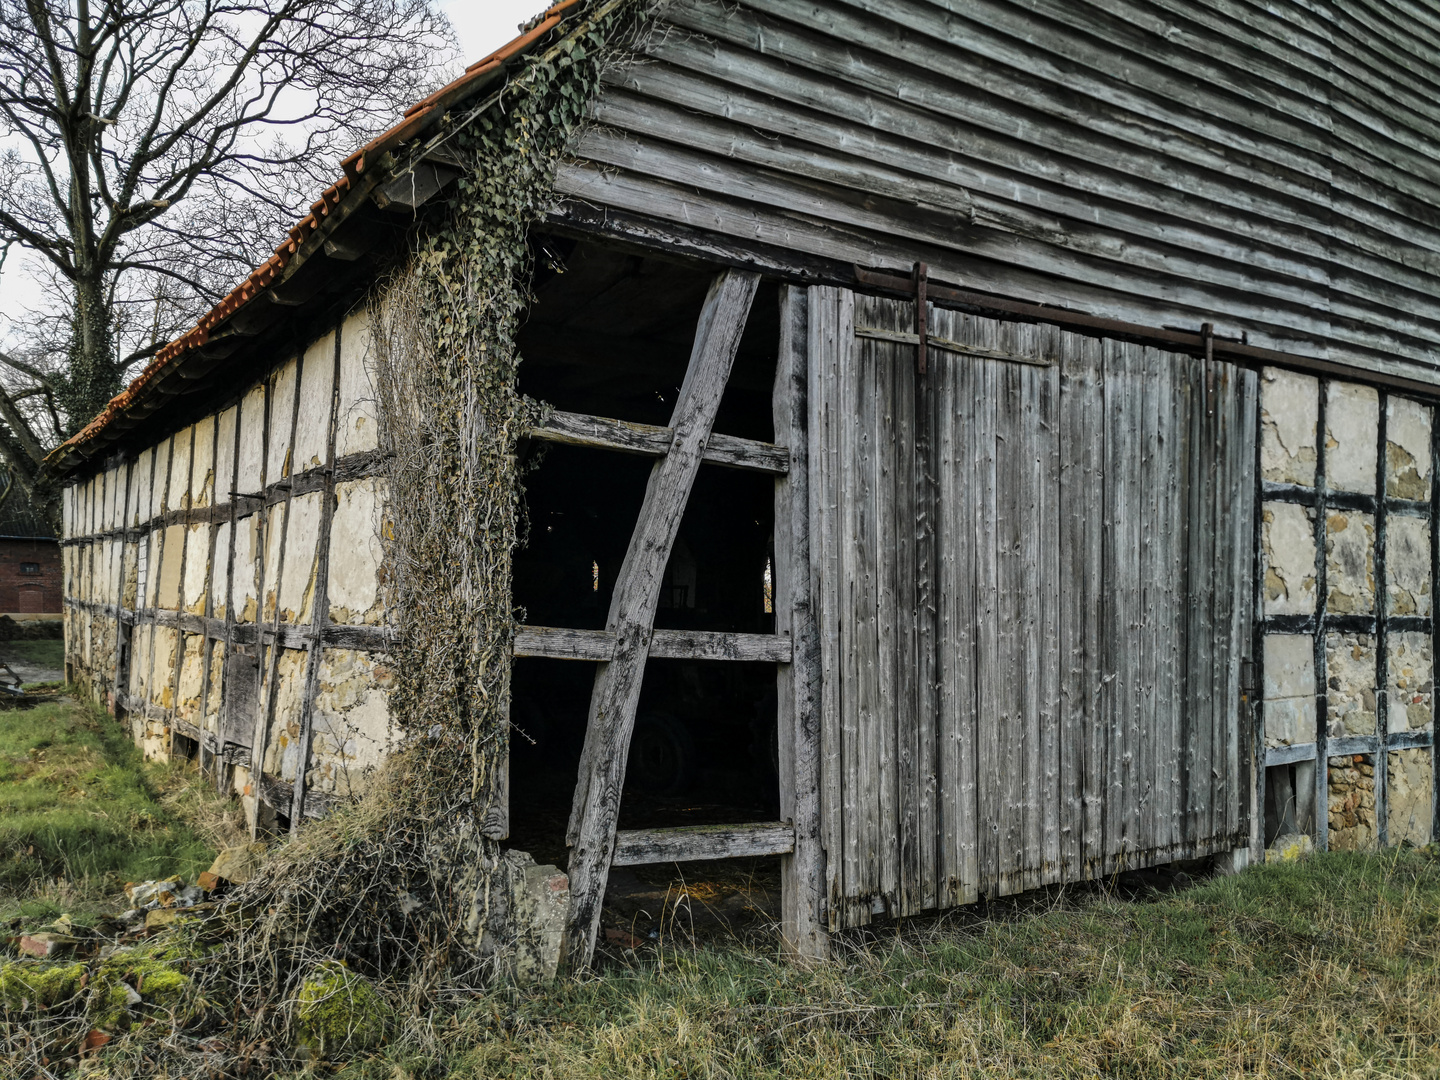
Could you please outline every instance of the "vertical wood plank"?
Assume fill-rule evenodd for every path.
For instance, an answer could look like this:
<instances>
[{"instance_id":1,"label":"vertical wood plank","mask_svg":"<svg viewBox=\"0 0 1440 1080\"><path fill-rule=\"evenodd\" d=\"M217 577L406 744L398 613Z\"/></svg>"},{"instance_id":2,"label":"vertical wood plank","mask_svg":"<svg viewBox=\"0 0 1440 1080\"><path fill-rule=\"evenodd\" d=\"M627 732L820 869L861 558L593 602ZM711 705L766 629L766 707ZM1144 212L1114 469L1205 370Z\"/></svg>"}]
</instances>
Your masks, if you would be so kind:
<instances>
[{"instance_id":1,"label":"vertical wood plank","mask_svg":"<svg viewBox=\"0 0 1440 1080\"><path fill-rule=\"evenodd\" d=\"M1139 671L1134 753L1137 762L1133 808L1134 851L1150 854L1156 847L1156 804L1160 777L1156 768L1156 729L1158 721L1158 689L1160 681L1160 614L1157 593L1162 586L1161 547L1163 540L1160 530L1163 472L1160 467L1159 424L1161 405L1158 367L1165 361L1152 349L1134 346L1132 354L1138 366L1140 458L1136 463L1138 505L1138 558L1139 624L1135 642Z\"/></svg>"},{"instance_id":2,"label":"vertical wood plank","mask_svg":"<svg viewBox=\"0 0 1440 1080\"><path fill-rule=\"evenodd\" d=\"M893 833L882 820L881 843L895 850L898 888L888 892L892 911L905 916L921 910L919 810L919 729L921 721L918 583L919 538L925 527L917 500L916 393L915 350L908 346L885 345L880 348L881 368L877 374L888 393L891 437L881 441L883 463L881 525L884 534L879 551L886 564L886 591L882 592L881 625L892 626L881 645L890 655L881 672L882 687L889 679L891 690L886 706L887 724L893 745ZM913 304L883 301L883 324L892 329L913 328L916 316ZM888 497L894 507L887 514L883 504Z\"/></svg>"},{"instance_id":3,"label":"vertical wood plank","mask_svg":"<svg viewBox=\"0 0 1440 1080\"><path fill-rule=\"evenodd\" d=\"M914 369L897 344L872 341L863 343L875 408L869 429L873 478L866 506L873 511L869 528L875 584L874 707L871 722L876 756L873 773L867 772L875 788L876 806L873 849L879 872L877 890L889 915L905 914L901 883L905 870L905 855L914 850L914 837L905 815L904 781L914 762L903 735L913 717L903 716L912 695L910 663L898 664L903 649L913 647L913 512L909 504L908 465L913 458L910 425L904 409L909 394L902 390L901 369ZM872 319L878 304L889 309L886 321L895 325L900 304L871 300Z\"/></svg>"},{"instance_id":4,"label":"vertical wood plank","mask_svg":"<svg viewBox=\"0 0 1440 1080\"><path fill-rule=\"evenodd\" d=\"M1060 621L1061 560L1060 547L1060 384L1059 379L1060 331L1052 327L1037 327L1037 354L1052 361L1053 367L1033 369L1040 391L1037 434L1039 438L1038 578L1041 590L1039 675L1040 685L1038 808L1041 835L1039 884L1051 884L1063 880L1060 828L1062 804L1065 794L1061 778L1061 682Z\"/></svg>"},{"instance_id":5,"label":"vertical wood plank","mask_svg":"<svg viewBox=\"0 0 1440 1080\"><path fill-rule=\"evenodd\" d=\"M949 363L944 365L928 364L926 375L911 374L914 387L915 447L913 477L916 531L915 571L916 637L916 700L914 706L916 796L919 888L913 900L917 910L933 909L939 904L940 818L935 802L939 762L938 746L941 714L937 650L939 637L938 628L936 541L939 524L936 497L936 392L956 365ZM931 325L932 311L926 315L926 325Z\"/></svg>"},{"instance_id":6,"label":"vertical wood plank","mask_svg":"<svg viewBox=\"0 0 1440 1080\"><path fill-rule=\"evenodd\" d=\"M196 433L196 429L193 425L189 430L187 459L184 466L183 515L179 533L180 541L180 557L174 609L178 612L184 610L184 593L189 544L188 540L192 515L192 496ZM172 722L178 715L180 707L180 685L185 656L186 634L177 623L174 633L175 652L171 676L171 704L167 712ZM203 730L199 741L203 742Z\"/></svg>"},{"instance_id":7,"label":"vertical wood plank","mask_svg":"<svg viewBox=\"0 0 1440 1080\"><path fill-rule=\"evenodd\" d=\"M1000 781L1002 755L1001 740L1003 702L1001 677L1000 597L997 490L998 483L997 434L1002 365L986 360L975 365L981 377L976 381L974 470L978 512L972 522L977 563L976 590L977 646L976 652L978 761L977 818L979 833L979 889L987 895L999 895L1003 786Z\"/></svg>"},{"instance_id":8,"label":"vertical wood plank","mask_svg":"<svg viewBox=\"0 0 1440 1080\"><path fill-rule=\"evenodd\" d=\"M1230 502L1234 519L1231 530L1231 554L1233 570L1228 676L1227 772L1230 778L1227 829L1242 846L1247 814L1251 812L1246 795L1253 790L1253 775L1256 765L1249 752L1254 740L1242 724L1248 714L1241 709L1241 666L1250 656L1254 633L1255 609L1250 601L1254 594L1253 559L1254 511L1257 485L1253 450L1259 435L1256 423L1258 392L1258 372L1232 367L1230 376L1235 388L1231 409L1230 457L1233 483Z\"/></svg>"},{"instance_id":9,"label":"vertical wood plank","mask_svg":"<svg viewBox=\"0 0 1440 1080\"><path fill-rule=\"evenodd\" d=\"M826 881L821 826L821 786L820 647L811 582L810 461L808 423L809 314L806 291L796 286L780 286L780 339L772 401L775 440L790 449L790 469L775 481L774 603L777 634L792 640L792 662L777 669L777 724L782 818L794 823L794 851L781 859L781 926L783 943L796 956L804 960L824 959L830 951L824 913Z\"/></svg>"},{"instance_id":10,"label":"vertical wood plank","mask_svg":"<svg viewBox=\"0 0 1440 1080\"><path fill-rule=\"evenodd\" d=\"M1025 891L1039 887L1043 832L1040 807L1042 711L1046 710L1042 644L1043 616L1040 539L1044 506L1041 470L1043 433L1040 428L1039 400L1042 369L1030 365L1010 364L1017 378L1020 408L1015 416L1014 438L1017 509L1016 577L1021 584L1018 653L1012 671L1018 684L1015 762L1023 769L1017 777L1019 795L1015 824L1019 831L1012 873L1014 887ZM1037 329L1032 323L1014 326L1012 351L1018 356L1034 355Z\"/></svg>"},{"instance_id":11,"label":"vertical wood plank","mask_svg":"<svg viewBox=\"0 0 1440 1080\"><path fill-rule=\"evenodd\" d=\"M812 552L811 591L816 613L819 661L820 795L821 834L825 851L826 925L831 932L841 928L845 815L842 781L841 740L841 675L839 513L837 482L839 445L837 389L839 385L841 344L854 335L841 313L851 311L853 293L819 285L807 290L807 400L809 461L809 513Z\"/></svg>"},{"instance_id":12,"label":"vertical wood plank","mask_svg":"<svg viewBox=\"0 0 1440 1080\"><path fill-rule=\"evenodd\" d=\"M162 577L165 552L166 530L162 528L154 528L150 535L150 545L155 555L148 569L147 594L143 601L147 607L158 607L159 595L158 590ZM156 622L149 626L147 666L144 682L144 701L147 706L151 703L155 673L156 646L162 629ZM158 505L159 509L168 509L171 489L175 437L171 436L165 443L165 467L164 480ZM152 507L152 517L158 512ZM146 720L141 719L142 731ZM157 463L160 455L157 449L156 457Z\"/></svg>"},{"instance_id":13,"label":"vertical wood plank","mask_svg":"<svg viewBox=\"0 0 1440 1080\"><path fill-rule=\"evenodd\" d=\"M335 452L339 405L343 326L343 320L334 327L333 362L330 372L330 400L325 439L325 472L318 528L316 567L313 589L311 632L306 649L306 668L300 704L301 710L298 759L290 810L290 833L297 832L304 817L308 768L313 738L313 726L321 663L324 655L323 631L329 622L328 583L331 539L335 502ZM492 805L483 816L483 829L488 837L498 834ZM507 834L508 808L502 807L498 839ZM493 800L506 794L503 785L492 784L488 796ZM297 412L303 389L297 376L296 392ZM502 738L508 739L508 725Z\"/></svg>"}]
</instances>

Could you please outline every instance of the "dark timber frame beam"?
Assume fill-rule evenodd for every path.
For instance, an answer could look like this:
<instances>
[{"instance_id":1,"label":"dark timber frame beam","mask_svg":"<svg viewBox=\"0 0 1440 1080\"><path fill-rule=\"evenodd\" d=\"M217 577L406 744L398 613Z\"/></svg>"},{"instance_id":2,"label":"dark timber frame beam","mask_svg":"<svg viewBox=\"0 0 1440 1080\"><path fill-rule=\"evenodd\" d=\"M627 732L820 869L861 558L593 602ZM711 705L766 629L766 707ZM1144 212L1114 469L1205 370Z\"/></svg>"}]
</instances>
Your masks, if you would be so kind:
<instances>
[{"instance_id":1,"label":"dark timber frame beam","mask_svg":"<svg viewBox=\"0 0 1440 1080\"><path fill-rule=\"evenodd\" d=\"M530 437L550 442L660 457L668 453L675 437L671 428L554 410L544 422L530 429ZM790 468L790 452L786 446L712 433L702 449L702 460L706 463L783 475Z\"/></svg>"},{"instance_id":2,"label":"dark timber frame beam","mask_svg":"<svg viewBox=\"0 0 1440 1080\"><path fill-rule=\"evenodd\" d=\"M615 586L606 628L616 636L615 658L601 663L596 674L569 829L571 904L565 936L564 962L572 973L589 965L599 926L603 896L615 850L620 795L663 574L701 462L759 282L757 273L729 270L714 279L703 306L687 372L672 415L673 440L666 455L654 464L636 526Z\"/></svg>"}]
</instances>

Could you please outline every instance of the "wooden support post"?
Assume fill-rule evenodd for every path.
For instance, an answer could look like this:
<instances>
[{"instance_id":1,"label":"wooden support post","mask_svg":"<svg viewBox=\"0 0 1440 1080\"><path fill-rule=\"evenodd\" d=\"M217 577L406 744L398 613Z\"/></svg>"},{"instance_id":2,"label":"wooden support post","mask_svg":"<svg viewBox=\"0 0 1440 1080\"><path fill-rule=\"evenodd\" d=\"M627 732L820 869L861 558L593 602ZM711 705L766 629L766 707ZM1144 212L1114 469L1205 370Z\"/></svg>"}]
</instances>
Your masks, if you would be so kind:
<instances>
[{"instance_id":1,"label":"wooden support post","mask_svg":"<svg viewBox=\"0 0 1440 1080\"><path fill-rule=\"evenodd\" d=\"M775 482L773 589L777 636L791 639L792 660L778 667L777 712L781 817L794 824L794 850L782 858L781 931L786 948L801 960L826 959L829 945L824 906L826 891L825 863L820 831L820 787L819 642L810 590L810 563L807 396L808 295L802 287L784 286L780 295L781 331L773 395L774 438L790 448L790 471Z\"/></svg>"},{"instance_id":2,"label":"wooden support post","mask_svg":"<svg viewBox=\"0 0 1440 1080\"><path fill-rule=\"evenodd\" d=\"M180 559L175 599L177 614L185 609L184 595L188 550L189 527L191 520L196 428L192 426L189 430L189 455L185 471L185 487L180 497L184 503L182 519L179 523L180 531ZM174 637L174 647L175 651L171 676L171 703L167 713L167 724L171 729L169 749L173 755L173 735L174 721L179 717L180 699L180 686L185 654L185 633L177 622Z\"/></svg>"},{"instance_id":3,"label":"wooden support post","mask_svg":"<svg viewBox=\"0 0 1440 1080\"><path fill-rule=\"evenodd\" d=\"M319 674L324 652L324 629L329 621L328 585L330 546L335 505L334 472L341 372L343 324L334 328L334 340L331 402L327 425L326 458L326 476L320 515L316 575L313 589L312 636L307 646L307 667L301 703L301 729L298 742L299 755L291 802L291 834L297 832L305 813L306 779L311 749L315 703L319 688ZM297 407L302 389L297 378L296 395Z\"/></svg>"},{"instance_id":4,"label":"wooden support post","mask_svg":"<svg viewBox=\"0 0 1440 1080\"><path fill-rule=\"evenodd\" d=\"M629 747L663 574L694 482L758 284L758 274L731 270L718 275L710 288L699 321L690 362L670 423L675 435L668 454L655 463L632 538L615 585L607 627L617 637L614 659L598 665L569 828L571 905L565 938L565 963L571 972L587 967L593 952L615 841L616 824Z\"/></svg>"},{"instance_id":5,"label":"wooden support post","mask_svg":"<svg viewBox=\"0 0 1440 1080\"><path fill-rule=\"evenodd\" d=\"M115 587L116 621L114 663L111 691L111 714L121 720L123 708L121 701L128 687L129 652L132 629L124 618L127 553L128 543L125 538L130 512L131 493L134 486L134 460L122 459L119 467L123 467L126 473L124 502L119 521L119 565Z\"/></svg>"}]
</instances>

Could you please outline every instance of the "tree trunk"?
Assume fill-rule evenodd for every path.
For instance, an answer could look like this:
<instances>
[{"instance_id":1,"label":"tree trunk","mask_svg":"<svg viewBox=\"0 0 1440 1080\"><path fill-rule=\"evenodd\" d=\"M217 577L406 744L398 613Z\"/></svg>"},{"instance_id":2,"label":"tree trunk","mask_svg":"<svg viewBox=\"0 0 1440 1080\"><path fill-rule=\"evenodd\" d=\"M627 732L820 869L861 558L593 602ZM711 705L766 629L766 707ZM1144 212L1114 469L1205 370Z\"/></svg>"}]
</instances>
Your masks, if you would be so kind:
<instances>
[{"instance_id":1,"label":"tree trunk","mask_svg":"<svg viewBox=\"0 0 1440 1080\"><path fill-rule=\"evenodd\" d=\"M57 397L65 416L68 435L74 434L98 414L121 388L118 368L114 354L110 312L103 280L84 276L75 280L75 307L73 315L69 373Z\"/></svg>"}]
</instances>

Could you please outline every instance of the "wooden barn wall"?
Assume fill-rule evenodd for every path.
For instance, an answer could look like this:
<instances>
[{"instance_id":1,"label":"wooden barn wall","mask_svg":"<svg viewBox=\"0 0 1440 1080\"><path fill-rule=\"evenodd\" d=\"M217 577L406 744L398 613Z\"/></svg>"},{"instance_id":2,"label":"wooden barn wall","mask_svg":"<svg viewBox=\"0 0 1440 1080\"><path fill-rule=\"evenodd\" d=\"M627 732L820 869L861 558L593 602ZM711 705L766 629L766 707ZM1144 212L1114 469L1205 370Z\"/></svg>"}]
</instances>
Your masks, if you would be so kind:
<instances>
[{"instance_id":1,"label":"wooden barn wall","mask_svg":"<svg viewBox=\"0 0 1440 1080\"><path fill-rule=\"evenodd\" d=\"M1197 329L1203 321L1254 344L1434 382L1440 348L1440 9L1430 0L1340 0L1322 5L1286 0L674 0L635 62L610 71L574 161L562 170L556 220L598 222L660 243L672 238L732 255L768 244L777 264L806 256L898 268L924 258L945 282L1151 325Z\"/></svg>"},{"instance_id":2,"label":"wooden barn wall","mask_svg":"<svg viewBox=\"0 0 1440 1080\"><path fill-rule=\"evenodd\" d=\"M351 794L383 754L388 736L385 612L380 584L379 516L384 496L372 395L365 365L368 328L359 314L275 368L219 411L66 487L63 494L67 664L72 678L128 721L147 756L168 757L176 734L195 742L202 764L216 764L246 798L252 820L274 812L320 814L335 796Z\"/></svg>"},{"instance_id":3,"label":"wooden barn wall","mask_svg":"<svg viewBox=\"0 0 1440 1080\"><path fill-rule=\"evenodd\" d=\"M1252 653L1257 374L1231 365L1038 327L934 310L927 375L917 376L913 304L811 289L811 533L822 663L822 807L832 928L862 924L877 910L899 915L1248 846L1252 748L1240 687L1242 661Z\"/></svg>"}]
</instances>

